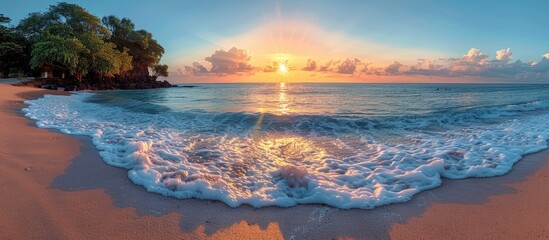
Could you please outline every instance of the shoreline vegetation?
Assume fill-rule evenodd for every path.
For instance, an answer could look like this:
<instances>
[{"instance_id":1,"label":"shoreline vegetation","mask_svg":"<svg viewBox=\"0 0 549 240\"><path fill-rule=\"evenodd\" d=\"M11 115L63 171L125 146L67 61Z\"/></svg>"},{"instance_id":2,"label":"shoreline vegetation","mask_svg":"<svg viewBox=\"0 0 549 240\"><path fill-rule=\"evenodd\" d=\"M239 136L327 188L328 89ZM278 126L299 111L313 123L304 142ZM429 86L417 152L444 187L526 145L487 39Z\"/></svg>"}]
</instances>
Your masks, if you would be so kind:
<instances>
[{"instance_id":1,"label":"shoreline vegetation","mask_svg":"<svg viewBox=\"0 0 549 240\"><path fill-rule=\"evenodd\" d=\"M0 13L0 78L36 76L35 80L20 84L21 85L41 87L52 89L79 90L140 89L173 87L167 80L159 81L157 77L168 77L168 66L159 63L165 50L153 37L151 33L143 29L137 30L133 22L127 18L119 18L115 16L106 16L101 19L78 5L61 2L55 5L51 5L47 11L31 13L14 26L8 26L12 19Z\"/></svg>"}]
</instances>

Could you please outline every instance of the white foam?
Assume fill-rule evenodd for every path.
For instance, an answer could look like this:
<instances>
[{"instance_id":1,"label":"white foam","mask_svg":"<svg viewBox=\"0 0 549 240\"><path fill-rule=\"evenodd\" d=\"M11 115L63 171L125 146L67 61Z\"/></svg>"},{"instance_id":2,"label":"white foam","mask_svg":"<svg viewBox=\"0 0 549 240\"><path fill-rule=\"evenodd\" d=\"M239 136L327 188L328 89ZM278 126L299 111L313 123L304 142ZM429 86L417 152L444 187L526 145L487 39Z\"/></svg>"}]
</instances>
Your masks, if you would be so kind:
<instances>
[{"instance_id":1,"label":"white foam","mask_svg":"<svg viewBox=\"0 0 549 240\"><path fill-rule=\"evenodd\" d=\"M143 186L149 191L179 198L192 198L220 200L233 207L246 204L258 207L275 205L284 207L308 203L321 203L341 208L371 208L386 204L407 201L418 192L439 186L442 177L456 179L471 177L488 177L506 174L523 155L547 148L549 114L519 114L546 107L547 103L537 102L510 106L473 113L469 112L447 116L441 131L427 130L430 124L439 123L440 119L423 118L382 123L392 127L379 132L395 132L397 136L386 135L382 138L375 130L356 129L339 134L335 123L307 123L320 126L317 130L308 132L293 128L261 131L249 126L249 115L241 126L239 122L215 124L234 116L205 115L183 119L174 113L158 114L137 113L84 101L92 93L80 93L69 96L46 96L40 99L25 102L30 106L24 110L26 116L36 120L39 127L60 129L64 133L90 136L107 164L128 169L128 176L135 183ZM473 115L477 118L509 117L494 123L473 126L462 124ZM274 126L278 123L265 121L266 126ZM426 127L421 132L408 129Z\"/></svg>"}]
</instances>

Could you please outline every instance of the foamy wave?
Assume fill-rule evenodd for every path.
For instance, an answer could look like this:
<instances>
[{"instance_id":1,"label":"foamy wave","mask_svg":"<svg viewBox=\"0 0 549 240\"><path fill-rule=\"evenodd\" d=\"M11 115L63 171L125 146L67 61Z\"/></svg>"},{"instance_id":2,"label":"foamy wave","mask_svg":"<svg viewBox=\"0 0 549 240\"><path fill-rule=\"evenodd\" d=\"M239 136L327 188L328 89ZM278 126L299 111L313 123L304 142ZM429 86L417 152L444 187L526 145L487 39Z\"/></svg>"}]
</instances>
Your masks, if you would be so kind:
<instances>
[{"instance_id":1,"label":"foamy wave","mask_svg":"<svg viewBox=\"0 0 549 240\"><path fill-rule=\"evenodd\" d=\"M65 133L91 136L105 162L111 165L128 169L128 176L134 183L144 186L149 191L175 197L220 200L233 207L246 203L255 207L270 206L291 206L308 203L320 203L342 208L371 208L382 205L409 200L415 193L441 185L441 177L456 179L471 177L488 177L506 174L523 155L546 148L549 131L545 125L549 122L548 103L543 101L514 105L438 113L433 115L368 119L331 116L278 116L247 113L175 112L138 112L84 101L94 94L81 93L70 96L57 96L47 95L40 99L27 101L26 116L36 120L39 127L58 129Z\"/></svg>"}]
</instances>

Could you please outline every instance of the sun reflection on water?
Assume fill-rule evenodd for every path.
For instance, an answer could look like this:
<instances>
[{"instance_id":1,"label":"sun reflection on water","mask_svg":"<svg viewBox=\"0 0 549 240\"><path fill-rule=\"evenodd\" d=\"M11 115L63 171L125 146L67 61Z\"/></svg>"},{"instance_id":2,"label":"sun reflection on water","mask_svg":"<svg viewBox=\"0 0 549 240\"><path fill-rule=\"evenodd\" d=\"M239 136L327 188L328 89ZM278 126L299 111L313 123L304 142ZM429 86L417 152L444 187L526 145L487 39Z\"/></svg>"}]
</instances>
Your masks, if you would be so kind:
<instances>
[{"instance_id":1,"label":"sun reflection on water","mask_svg":"<svg viewBox=\"0 0 549 240\"><path fill-rule=\"evenodd\" d=\"M277 165L286 165L296 161L317 161L323 158L326 154L325 150L321 147L315 145L313 141L307 139L299 136L284 136L269 134L269 135L257 140L257 150L266 155L269 159L274 160Z\"/></svg>"},{"instance_id":2,"label":"sun reflection on water","mask_svg":"<svg viewBox=\"0 0 549 240\"><path fill-rule=\"evenodd\" d=\"M278 105L277 113L280 115L284 115L288 114L290 110L289 107L289 100L287 94L287 92L286 83L282 82L283 83L279 83L278 88L278 102L277 107Z\"/></svg>"},{"instance_id":3,"label":"sun reflection on water","mask_svg":"<svg viewBox=\"0 0 549 240\"><path fill-rule=\"evenodd\" d=\"M252 132L254 144L255 155L261 156L272 161L275 165L286 165L294 163L297 161L318 161L326 156L326 150L322 147L317 145L310 139L301 136L278 133L268 133L260 131L262 126L266 112L276 115L286 115L291 114L289 90L288 84L284 82L277 83L275 94L279 95L273 100L273 104L270 109L263 106L257 109L261 114L256 123Z\"/></svg>"},{"instance_id":4,"label":"sun reflection on water","mask_svg":"<svg viewBox=\"0 0 549 240\"><path fill-rule=\"evenodd\" d=\"M284 82L281 82L276 84L272 90L268 94L252 96L257 103L256 110L257 112L262 114L267 113L277 115L287 115L291 113L292 109L290 109L291 104L290 92L288 86L288 84Z\"/></svg>"}]
</instances>

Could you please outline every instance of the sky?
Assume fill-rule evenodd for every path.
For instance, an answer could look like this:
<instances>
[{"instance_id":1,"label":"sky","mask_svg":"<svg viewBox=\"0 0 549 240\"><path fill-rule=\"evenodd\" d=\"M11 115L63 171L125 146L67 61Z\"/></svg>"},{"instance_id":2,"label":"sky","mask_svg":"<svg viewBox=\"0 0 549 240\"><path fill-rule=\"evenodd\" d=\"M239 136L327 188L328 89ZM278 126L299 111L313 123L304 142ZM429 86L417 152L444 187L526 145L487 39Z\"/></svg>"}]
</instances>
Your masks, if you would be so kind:
<instances>
[{"instance_id":1,"label":"sky","mask_svg":"<svg viewBox=\"0 0 549 240\"><path fill-rule=\"evenodd\" d=\"M526 82L549 83L549 32L547 28L547 12L549 1L449 1L444 0L330 1L161 1L122 0L112 1L65 1L78 4L97 16L113 15L130 18L138 29L147 29L166 50L161 62L169 66L170 80L174 82L241 82L284 81L306 82L310 81L333 82L490 82L519 83ZM58 1L32 0L0 0L0 12L11 18L14 24L31 12L44 11Z\"/></svg>"}]
</instances>

